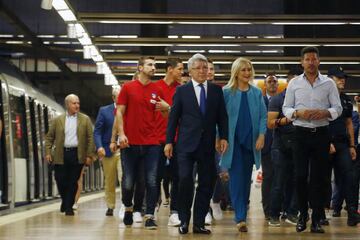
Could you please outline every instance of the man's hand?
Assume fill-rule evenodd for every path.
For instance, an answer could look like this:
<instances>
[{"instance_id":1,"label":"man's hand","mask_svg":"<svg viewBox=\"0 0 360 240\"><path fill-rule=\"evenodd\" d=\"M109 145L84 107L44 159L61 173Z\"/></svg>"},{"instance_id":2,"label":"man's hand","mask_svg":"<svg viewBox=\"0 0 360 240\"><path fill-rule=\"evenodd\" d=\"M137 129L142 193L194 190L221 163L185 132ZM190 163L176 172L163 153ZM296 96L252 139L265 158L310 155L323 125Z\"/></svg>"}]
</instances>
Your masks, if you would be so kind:
<instances>
[{"instance_id":1,"label":"man's hand","mask_svg":"<svg viewBox=\"0 0 360 240\"><path fill-rule=\"evenodd\" d=\"M102 147L101 147L97 150L97 154L99 159L103 159L105 157L106 153L104 148Z\"/></svg>"},{"instance_id":2,"label":"man's hand","mask_svg":"<svg viewBox=\"0 0 360 240\"><path fill-rule=\"evenodd\" d=\"M228 147L228 143L227 140L223 139L220 139L219 143L220 147L219 145L219 151L217 151L221 154L224 154L226 151Z\"/></svg>"},{"instance_id":3,"label":"man's hand","mask_svg":"<svg viewBox=\"0 0 360 240\"><path fill-rule=\"evenodd\" d=\"M116 152L118 147L116 143L117 142L112 142L109 147L112 153L115 153Z\"/></svg>"},{"instance_id":4,"label":"man's hand","mask_svg":"<svg viewBox=\"0 0 360 240\"><path fill-rule=\"evenodd\" d=\"M357 152L356 154L356 149L354 147L350 147L349 151L350 150L351 159L354 161L356 160Z\"/></svg>"},{"instance_id":5,"label":"man's hand","mask_svg":"<svg viewBox=\"0 0 360 240\"><path fill-rule=\"evenodd\" d=\"M325 119L331 116L328 110L312 109L299 109L301 110L297 110L297 117L302 119L309 120L318 120Z\"/></svg>"},{"instance_id":6,"label":"man's hand","mask_svg":"<svg viewBox=\"0 0 360 240\"><path fill-rule=\"evenodd\" d=\"M157 100L155 107L156 111L167 112L169 109L170 105L165 101L159 97L158 96L159 100L158 102Z\"/></svg>"},{"instance_id":7,"label":"man's hand","mask_svg":"<svg viewBox=\"0 0 360 240\"><path fill-rule=\"evenodd\" d=\"M85 163L83 163L87 166L91 166L89 165L93 162L92 161L91 157L86 157Z\"/></svg>"},{"instance_id":8,"label":"man's hand","mask_svg":"<svg viewBox=\"0 0 360 240\"><path fill-rule=\"evenodd\" d=\"M336 149L334 145L333 145L331 142L330 147L329 153L332 154L336 153Z\"/></svg>"},{"instance_id":9,"label":"man's hand","mask_svg":"<svg viewBox=\"0 0 360 240\"><path fill-rule=\"evenodd\" d=\"M264 146L265 138L264 134L260 134L256 141L256 146L255 146L257 151L260 151Z\"/></svg>"},{"instance_id":10,"label":"man's hand","mask_svg":"<svg viewBox=\"0 0 360 240\"><path fill-rule=\"evenodd\" d=\"M227 171L224 171L220 173L219 176L221 180L225 182L229 180L230 176L229 178L229 175Z\"/></svg>"},{"instance_id":11,"label":"man's hand","mask_svg":"<svg viewBox=\"0 0 360 240\"><path fill-rule=\"evenodd\" d=\"M172 158L173 154L173 145L171 143L167 143L169 144L166 144L164 148L164 152L165 156L169 159Z\"/></svg>"},{"instance_id":12,"label":"man's hand","mask_svg":"<svg viewBox=\"0 0 360 240\"><path fill-rule=\"evenodd\" d=\"M129 147L128 140L125 134L121 134L120 136L119 134L119 138L120 142L119 140L120 144L120 147L121 149Z\"/></svg>"},{"instance_id":13,"label":"man's hand","mask_svg":"<svg viewBox=\"0 0 360 240\"><path fill-rule=\"evenodd\" d=\"M45 156L46 161L50 164L51 164L53 160L52 159L51 155L49 154Z\"/></svg>"}]
</instances>

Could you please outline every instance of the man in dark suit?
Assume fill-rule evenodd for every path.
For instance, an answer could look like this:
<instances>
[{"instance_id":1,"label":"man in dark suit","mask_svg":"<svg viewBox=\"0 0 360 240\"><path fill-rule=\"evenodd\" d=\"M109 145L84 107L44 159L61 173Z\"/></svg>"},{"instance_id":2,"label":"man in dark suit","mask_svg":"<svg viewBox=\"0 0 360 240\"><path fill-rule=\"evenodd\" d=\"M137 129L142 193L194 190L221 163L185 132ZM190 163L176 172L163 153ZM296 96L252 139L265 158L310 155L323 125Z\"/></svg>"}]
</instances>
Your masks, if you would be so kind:
<instances>
[{"instance_id":1,"label":"man in dark suit","mask_svg":"<svg viewBox=\"0 0 360 240\"><path fill-rule=\"evenodd\" d=\"M265 142L264 147L261 152L261 158L262 174L263 180L261 188L262 196L262 202L265 219L268 220L270 219L270 209L271 189L273 178L273 166L271 158L271 152L273 129L267 129L265 136ZM265 89L265 93L263 97L266 107L267 111L268 109L269 103L272 97L274 97L277 93L278 85L278 81L275 73L268 73L264 81Z\"/></svg>"},{"instance_id":2,"label":"man in dark suit","mask_svg":"<svg viewBox=\"0 0 360 240\"><path fill-rule=\"evenodd\" d=\"M206 81L208 69L206 57L200 54L196 54L188 60L188 69L192 79L186 84L178 87L174 96L168 123L166 144L164 150L165 154L168 158L172 157L174 143L177 129L178 129L178 138L176 147L179 167L179 177L178 210L181 223L179 230L180 235L188 233L188 225L190 221L194 187L193 172L194 163L197 162L198 184L194 205L193 222L193 233L209 234L212 232L204 227L205 217L208 211L211 197L216 178L215 153L216 127L218 127L219 136L220 152L223 153L227 150L228 128L228 119L221 87L213 84Z\"/></svg>"}]
</instances>

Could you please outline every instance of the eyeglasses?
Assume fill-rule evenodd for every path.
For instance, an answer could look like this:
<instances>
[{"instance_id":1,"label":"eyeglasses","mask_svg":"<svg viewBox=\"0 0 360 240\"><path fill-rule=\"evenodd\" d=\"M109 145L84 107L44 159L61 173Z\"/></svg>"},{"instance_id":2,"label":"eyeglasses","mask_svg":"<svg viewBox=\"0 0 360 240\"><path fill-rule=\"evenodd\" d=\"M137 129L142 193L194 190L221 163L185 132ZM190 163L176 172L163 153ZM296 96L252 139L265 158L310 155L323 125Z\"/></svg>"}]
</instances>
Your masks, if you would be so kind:
<instances>
[{"instance_id":1,"label":"eyeglasses","mask_svg":"<svg viewBox=\"0 0 360 240\"><path fill-rule=\"evenodd\" d=\"M204 71L208 71L208 67L198 67L194 68L191 69L198 71L203 70Z\"/></svg>"}]
</instances>

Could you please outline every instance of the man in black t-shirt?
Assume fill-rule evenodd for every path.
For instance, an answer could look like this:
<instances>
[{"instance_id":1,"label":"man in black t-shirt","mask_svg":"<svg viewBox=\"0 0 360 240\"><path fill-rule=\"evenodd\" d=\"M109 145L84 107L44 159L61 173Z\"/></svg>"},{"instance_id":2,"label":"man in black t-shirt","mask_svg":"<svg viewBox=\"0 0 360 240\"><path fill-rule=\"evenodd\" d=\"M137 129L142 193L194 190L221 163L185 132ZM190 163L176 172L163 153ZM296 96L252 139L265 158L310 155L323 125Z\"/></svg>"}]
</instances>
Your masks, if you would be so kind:
<instances>
[{"instance_id":1,"label":"man in black t-shirt","mask_svg":"<svg viewBox=\"0 0 360 240\"><path fill-rule=\"evenodd\" d=\"M341 68L330 68L327 75L334 80L339 91L341 103L343 108L341 116L329 124L329 130L331 142L330 148L331 160L328 170L328 185L330 189L332 167L334 168L335 182L338 190L342 191L347 205L348 217L347 222L348 226L356 226L360 221L360 216L357 212L358 205L356 201L355 180L354 173L352 170L353 163L356 159L356 149L354 141L354 134L352 120L352 110L353 108L351 100L348 96L341 92L344 90L346 75ZM341 209L341 205L339 206L334 206L334 211L336 217ZM329 191L328 201L330 202L331 196ZM323 214L323 218L325 219L325 214Z\"/></svg>"}]
</instances>

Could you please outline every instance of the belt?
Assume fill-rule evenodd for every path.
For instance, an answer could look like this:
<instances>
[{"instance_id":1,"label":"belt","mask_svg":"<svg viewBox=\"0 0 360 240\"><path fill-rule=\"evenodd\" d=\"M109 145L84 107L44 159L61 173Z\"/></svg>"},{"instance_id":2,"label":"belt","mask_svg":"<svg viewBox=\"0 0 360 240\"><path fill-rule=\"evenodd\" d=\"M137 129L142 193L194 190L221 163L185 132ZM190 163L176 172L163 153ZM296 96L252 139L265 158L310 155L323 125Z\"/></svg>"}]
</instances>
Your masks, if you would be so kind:
<instances>
[{"instance_id":1,"label":"belt","mask_svg":"<svg viewBox=\"0 0 360 240\"><path fill-rule=\"evenodd\" d=\"M313 128L306 127L296 126L296 129L301 131L310 133L323 132L328 130L328 126L317 127Z\"/></svg>"},{"instance_id":2,"label":"belt","mask_svg":"<svg viewBox=\"0 0 360 240\"><path fill-rule=\"evenodd\" d=\"M68 151L66 152L72 151L76 151L77 149L77 147L64 147L64 151Z\"/></svg>"}]
</instances>

